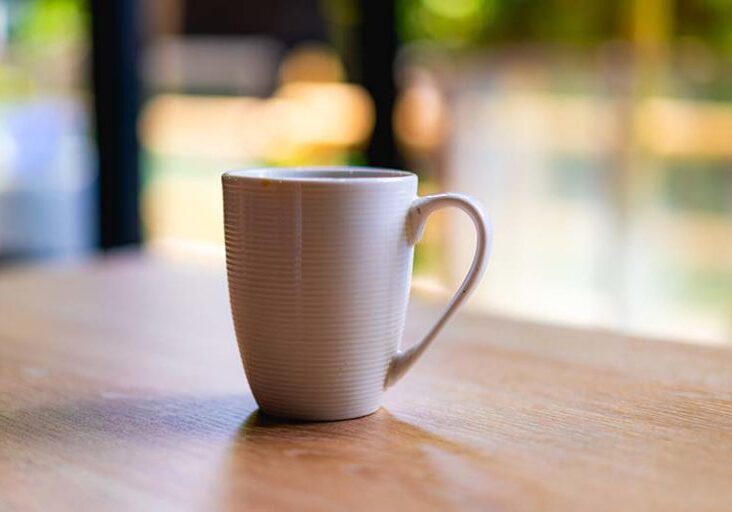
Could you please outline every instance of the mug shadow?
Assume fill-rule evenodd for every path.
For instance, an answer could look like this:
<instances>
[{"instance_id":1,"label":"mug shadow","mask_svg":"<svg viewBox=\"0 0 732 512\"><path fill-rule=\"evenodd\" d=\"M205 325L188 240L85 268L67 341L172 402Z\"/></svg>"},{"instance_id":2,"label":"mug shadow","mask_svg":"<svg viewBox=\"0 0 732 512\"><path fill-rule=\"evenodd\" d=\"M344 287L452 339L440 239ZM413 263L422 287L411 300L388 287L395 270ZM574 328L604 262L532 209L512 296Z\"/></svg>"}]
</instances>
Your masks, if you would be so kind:
<instances>
[{"instance_id":1,"label":"mug shadow","mask_svg":"<svg viewBox=\"0 0 732 512\"><path fill-rule=\"evenodd\" d=\"M286 509L315 509L337 505L338 509L375 510L389 503L399 503L408 508L422 508L428 503L438 509L450 508L458 502L484 505L493 501L485 470L496 462L468 445L450 440L396 417L383 407L374 414L357 419L337 422L306 423L271 417L256 409L243 421L233 439L222 466L219 492L224 509L272 507Z\"/></svg>"},{"instance_id":2,"label":"mug shadow","mask_svg":"<svg viewBox=\"0 0 732 512\"><path fill-rule=\"evenodd\" d=\"M406 508L427 508L443 509L466 504L482 507L495 501L486 474L496 474L497 461L464 443L449 439L419 426L420 418L400 419L384 408L369 416L351 420L319 423L291 421L269 416L258 410L252 396L247 393L213 394L151 394L133 396L108 393L10 411L0 415L0 436L15 448L8 453L7 463L21 462L28 450L46 446L72 460L96 464L103 460L111 472L126 469L164 476L177 467L191 467L191 473L178 474L178 481L162 478L159 483L170 492L205 500L216 508L238 510L243 508L322 509L337 507L341 509L372 510L398 502Z\"/></svg>"}]
</instances>

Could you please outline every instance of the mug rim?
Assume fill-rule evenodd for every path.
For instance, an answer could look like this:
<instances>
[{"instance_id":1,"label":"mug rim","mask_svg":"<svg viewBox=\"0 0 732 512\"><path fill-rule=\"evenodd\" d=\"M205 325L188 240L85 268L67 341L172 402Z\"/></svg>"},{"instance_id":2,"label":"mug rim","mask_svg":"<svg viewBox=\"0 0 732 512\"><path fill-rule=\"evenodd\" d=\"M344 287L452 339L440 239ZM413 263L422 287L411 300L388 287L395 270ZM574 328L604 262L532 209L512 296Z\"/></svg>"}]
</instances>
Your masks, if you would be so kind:
<instances>
[{"instance_id":1,"label":"mug rim","mask_svg":"<svg viewBox=\"0 0 732 512\"><path fill-rule=\"evenodd\" d=\"M362 166L326 166L266 167L239 169L227 171L222 174L222 180L263 180L290 183L331 183L335 184L354 183L368 183L389 182L416 179L418 175L408 171L386 168Z\"/></svg>"}]
</instances>

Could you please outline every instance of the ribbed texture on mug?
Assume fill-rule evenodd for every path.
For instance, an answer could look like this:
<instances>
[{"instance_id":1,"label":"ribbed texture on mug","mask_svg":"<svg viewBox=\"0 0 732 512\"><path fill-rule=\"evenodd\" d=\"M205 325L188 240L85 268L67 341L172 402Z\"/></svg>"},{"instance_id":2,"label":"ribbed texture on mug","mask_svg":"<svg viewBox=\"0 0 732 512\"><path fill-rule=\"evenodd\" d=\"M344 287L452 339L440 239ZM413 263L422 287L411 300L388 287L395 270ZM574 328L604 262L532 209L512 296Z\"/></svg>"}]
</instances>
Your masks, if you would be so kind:
<instances>
[{"instance_id":1,"label":"ribbed texture on mug","mask_svg":"<svg viewBox=\"0 0 732 512\"><path fill-rule=\"evenodd\" d=\"M379 408L386 371L399 343L403 327L411 272L412 250L405 237L406 213L416 193L416 180L363 180L356 183L308 182L224 178L224 207L229 289L236 332L247 378L260 407L270 414L305 419L343 419L367 414Z\"/></svg>"}]
</instances>

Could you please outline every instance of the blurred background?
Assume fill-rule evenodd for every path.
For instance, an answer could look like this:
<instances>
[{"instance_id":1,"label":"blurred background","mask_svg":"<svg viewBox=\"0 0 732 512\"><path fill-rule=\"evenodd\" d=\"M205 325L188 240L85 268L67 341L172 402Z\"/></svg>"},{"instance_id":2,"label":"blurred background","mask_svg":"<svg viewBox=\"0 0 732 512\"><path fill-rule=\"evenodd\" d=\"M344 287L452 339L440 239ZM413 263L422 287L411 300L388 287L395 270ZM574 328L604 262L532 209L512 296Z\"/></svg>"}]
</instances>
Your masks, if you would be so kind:
<instances>
[{"instance_id":1,"label":"blurred background","mask_svg":"<svg viewBox=\"0 0 732 512\"><path fill-rule=\"evenodd\" d=\"M494 253L485 280L471 301L472 309L551 322L619 329L629 333L704 343L732 344L732 3L722 0L544 0L244 0L0 0L0 266L30 260L72 259L131 243L174 254L222 253L223 238L219 173L227 169L269 165L353 164L408 168L420 174L422 194L454 189L482 200L495 225ZM461 278L472 256L473 232L468 220L448 212L435 215L417 252L415 287L436 297L445 297Z\"/></svg>"}]
</instances>

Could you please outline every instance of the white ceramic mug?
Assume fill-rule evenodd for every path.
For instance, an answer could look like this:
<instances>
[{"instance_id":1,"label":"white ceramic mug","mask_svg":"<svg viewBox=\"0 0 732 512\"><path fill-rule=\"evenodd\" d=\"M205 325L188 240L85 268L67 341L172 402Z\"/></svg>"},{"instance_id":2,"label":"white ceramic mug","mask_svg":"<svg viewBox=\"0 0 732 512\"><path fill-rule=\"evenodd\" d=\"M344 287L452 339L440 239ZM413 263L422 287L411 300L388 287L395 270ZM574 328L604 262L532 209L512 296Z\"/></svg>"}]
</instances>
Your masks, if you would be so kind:
<instances>
[{"instance_id":1,"label":"white ceramic mug","mask_svg":"<svg viewBox=\"0 0 732 512\"><path fill-rule=\"evenodd\" d=\"M479 281L486 264L490 246L489 224L478 205L465 195L447 194L417 197L417 175L403 171L350 167L282 168L233 171L222 175L228 279L231 305L238 343L248 381L257 403L264 412L276 416L307 420L338 420L368 415L379 408L383 392L408 370ZM476 252L468 274L438 321L421 342L404 351L399 350L408 302L414 247L431 212L447 205L462 209L471 217L477 232Z\"/></svg>"}]
</instances>

